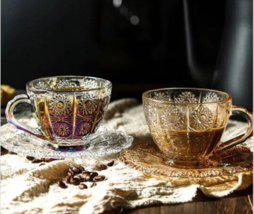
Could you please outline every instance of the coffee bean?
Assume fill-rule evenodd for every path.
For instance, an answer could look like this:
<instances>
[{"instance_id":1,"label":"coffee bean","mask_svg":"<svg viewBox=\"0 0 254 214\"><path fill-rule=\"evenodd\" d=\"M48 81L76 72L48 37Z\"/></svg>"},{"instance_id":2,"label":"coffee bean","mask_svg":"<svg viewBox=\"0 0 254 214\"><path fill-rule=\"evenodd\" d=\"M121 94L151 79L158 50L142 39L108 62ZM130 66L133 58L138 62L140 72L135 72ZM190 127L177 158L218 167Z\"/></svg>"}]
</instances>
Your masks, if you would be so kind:
<instances>
[{"instance_id":1,"label":"coffee bean","mask_svg":"<svg viewBox=\"0 0 254 214\"><path fill-rule=\"evenodd\" d=\"M77 173L81 172L79 168L74 166L70 169L74 172Z\"/></svg>"},{"instance_id":2,"label":"coffee bean","mask_svg":"<svg viewBox=\"0 0 254 214\"><path fill-rule=\"evenodd\" d=\"M45 162L51 162L56 160L58 159L48 158L42 158L41 160Z\"/></svg>"},{"instance_id":3,"label":"coffee bean","mask_svg":"<svg viewBox=\"0 0 254 214\"><path fill-rule=\"evenodd\" d=\"M90 176L92 175L89 175L85 177L84 180L87 181L92 181L93 179L94 178Z\"/></svg>"},{"instance_id":4,"label":"coffee bean","mask_svg":"<svg viewBox=\"0 0 254 214\"><path fill-rule=\"evenodd\" d=\"M8 154L18 155L17 154L16 152L8 151Z\"/></svg>"},{"instance_id":5,"label":"coffee bean","mask_svg":"<svg viewBox=\"0 0 254 214\"><path fill-rule=\"evenodd\" d=\"M105 180L105 176L103 175L98 175L94 177L93 180L96 181L101 181Z\"/></svg>"},{"instance_id":6,"label":"coffee bean","mask_svg":"<svg viewBox=\"0 0 254 214\"><path fill-rule=\"evenodd\" d=\"M82 172L86 169L82 166L77 167L79 168L80 172Z\"/></svg>"},{"instance_id":7,"label":"coffee bean","mask_svg":"<svg viewBox=\"0 0 254 214\"><path fill-rule=\"evenodd\" d=\"M68 172L71 172L69 173L71 176L75 176L74 175L79 173L79 169L75 167L70 167L68 170Z\"/></svg>"},{"instance_id":8,"label":"coffee bean","mask_svg":"<svg viewBox=\"0 0 254 214\"><path fill-rule=\"evenodd\" d=\"M110 167L114 165L114 161L112 161L108 163L107 166L111 166Z\"/></svg>"},{"instance_id":9,"label":"coffee bean","mask_svg":"<svg viewBox=\"0 0 254 214\"><path fill-rule=\"evenodd\" d=\"M100 164L98 168L101 170L103 170L107 169L107 166L103 164L101 164L101 166Z\"/></svg>"},{"instance_id":10,"label":"coffee bean","mask_svg":"<svg viewBox=\"0 0 254 214\"><path fill-rule=\"evenodd\" d=\"M1 155L4 155L8 153L8 150L1 146Z\"/></svg>"},{"instance_id":11,"label":"coffee bean","mask_svg":"<svg viewBox=\"0 0 254 214\"><path fill-rule=\"evenodd\" d=\"M80 183L79 185L79 189L87 189L87 185L83 183Z\"/></svg>"},{"instance_id":12,"label":"coffee bean","mask_svg":"<svg viewBox=\"0 0 254 214\"><path fill-rule=\"evenodd\" d=\"M33 158L32 163L41 163L43 161L40 159L34 159Z\"/></svg>"},{"instance_id":13,"label":"coffee bean","mask_svg":"<svg viewBox=\"0 0 254 214\"><path fill-rule=\"evenodd\" d=\"M81 181L83 179L81 175L82 174L77 174L73 176L73 178Z\"/></svg>"},{"instance_id":14,"label":"coffee bean","mask_svg":"<svg viewBox=\"0 0 254 214\"><path fill-rule=\"evenodd\" d=\"M90 188L94 187L98 185L94 182L93 182L90 187L92 187Z\"/></svg>"},{"instance_id":15,"label":"coffee bean","mask_svg":"<svg viewBox=\"0 0 254 214\"><path fill-rule=\"evenodd\" d=\"M63 188L67 188L68 186L61 180L60 179L57 183L59 187Z\"/></svg>"},{"instance_id":16,"label":"coffee bean","mask_svg":"<svg viewBox=\"0 0 254 214\"><path fill-rule=\"evenodd\" d=\"M70 184L77 185L81 184L80 183L80 180L75 178L71 178L70 180Z\"/></svg>"},{"instance_id":17,"label":"coffee bean","mask_svg":"<svg viewBox=\"0 0 254 214\"><path fill-rule=\"evenodd\" d=\"M72 176L76 175L75 174L73 171L69 170L67 173L67 175Z\"/></svg>"},{"instance_id":18,"label":"coffee bean","mask_svg":"<svg viewBox=\"0 0 254 214\"><path fill-rule=\"evenodd\" d=\"M81 175L81 176L84 180L85 181L89 181L91 177L92 176L90 176L92 172L88 171L83 171Z\"/></svg>"},{"instance_id":19,"label":"coffee bean","mask_svg":"<svg viewBox=\"0 0 254 214\"><path fill-rule=\"evenodd\" d=\"M99 174L96 172L91 172L90 175L91 179L92 179Z\"/></svg>"},{"instance_id":20,"label":"coffee bean","mask_svg":"<svg viewBox=\"0 0 254 214\"><path fill-rule=\"evenodd\" d=\"M26 156L26 160L27 159L31 161L35 159L35 157L31 156Z\"/></svg>"},{"instance_id":21,"label":"coffee bean","mask_svg":"<svg viewBox=\"0 0 254 214\"><path fill-rule=\"evenodd\" d=\"M83 171L81 175L84 177L88 175L90 175L91 172L87 171Z\"/></svg>"},{"instance_id":22,"label":"coffee bean","mask_svg":"<svg viewBox=\"0 0 254 214\"><path fill-rule=\"evenodd\" d=\"M71 176L69 175L68 174L65 178L65 181L68 183L70 183Z\"/></svg>"}]
</instances>

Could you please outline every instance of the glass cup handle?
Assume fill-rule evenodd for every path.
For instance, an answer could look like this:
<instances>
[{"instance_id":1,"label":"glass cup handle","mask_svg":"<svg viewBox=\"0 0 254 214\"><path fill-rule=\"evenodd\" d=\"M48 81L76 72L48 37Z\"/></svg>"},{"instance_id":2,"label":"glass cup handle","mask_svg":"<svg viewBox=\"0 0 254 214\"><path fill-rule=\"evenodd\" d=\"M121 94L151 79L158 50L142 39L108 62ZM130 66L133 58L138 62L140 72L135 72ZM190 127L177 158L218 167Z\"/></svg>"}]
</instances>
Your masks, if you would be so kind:
<instances>
[{"instance_id":1,"label":"glass cup handle","mask_svg":"<svg viewBox=\"0 0 254 214\"><path fill-rule=\"evenodd\" d=\"M229 140L224 142L220 142L219 147L216 148L215 152L217 152L225 150L234 146L238 144L240 144L244 142L251 134L253 130L253 117L252 113L248 112L245 108L236 106L233 106L232 108L231 115L239 115L245 118L248 124L248 126L245 132L245 133L242 134Z\"/></svg>"},{"instance_id":2,"label":"glass cup handle","mask_svg":"<svg viewBox=\"0 0 254 214\"><path fill-rule=\"evenodd\" d=\"M7 121L11 124L13 124L16 128L24 131L35 136L40 138L45 139L45 137L40 131L35 128L28 127L28 126L16 120L15 116L14 116L13 112L16 106L20 103L27 103L31 105L32 105L31 101L27 95L23 94L22 95L18 95L16 96L10 101L7 104L5 112Z\"/></svg>"}]
</instances>

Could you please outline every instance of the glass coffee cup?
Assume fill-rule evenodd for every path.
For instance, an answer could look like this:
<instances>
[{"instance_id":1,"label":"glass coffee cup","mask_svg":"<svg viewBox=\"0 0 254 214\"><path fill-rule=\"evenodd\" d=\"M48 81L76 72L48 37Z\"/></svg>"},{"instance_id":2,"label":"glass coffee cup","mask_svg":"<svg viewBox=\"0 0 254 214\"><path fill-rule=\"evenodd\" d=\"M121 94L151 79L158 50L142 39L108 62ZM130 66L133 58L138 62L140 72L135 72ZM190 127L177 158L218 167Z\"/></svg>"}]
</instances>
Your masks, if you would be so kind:
<instances>
[{"instance_id":1,"label":"glass coffee cup","mask_svg":"<svg viewBox=\"0 0 254 214\"><path fill-rule=\"evenodd\" d=\"M26 88L27 94L19 95L17 96L7 104L6 111L6 117L8 122L12 124L17 128L37 137L42 139L49 140L52 149L64 148L67 150L71 148L78 150L82 150L83 143L82 138L86 137L96 132L99 127L110 100L112 88L112 83L108 80L96 77L82 76L55 76L36 79L27 83ZM30 127L16 119L13 112L16 106L21 103L27 103L33 106L34 117L37 121L38 127L34 128Z\"/></svg>"},{"instance_id":2,"label":"glass coffee cup","mask_svg":"<svg viewBox=\"0 0 254 214\"><path fill-rule=\"evenodd\" d=\"M198 168L209 167L209 159L214 153L222 151L241 143L252 134L252 130L253 118L252 114L242 107L233 106L231 94L221 91L197 88L164 88L162 89L157 89L144 92L142 96L144 113L153 139L163 155L163 159L171 166L185 168ZM248 124L246 132L236 137L225 142L221 141L223 133L226 128L231 115L238 115L244 117Z\"/></svg>"}]
</instances>

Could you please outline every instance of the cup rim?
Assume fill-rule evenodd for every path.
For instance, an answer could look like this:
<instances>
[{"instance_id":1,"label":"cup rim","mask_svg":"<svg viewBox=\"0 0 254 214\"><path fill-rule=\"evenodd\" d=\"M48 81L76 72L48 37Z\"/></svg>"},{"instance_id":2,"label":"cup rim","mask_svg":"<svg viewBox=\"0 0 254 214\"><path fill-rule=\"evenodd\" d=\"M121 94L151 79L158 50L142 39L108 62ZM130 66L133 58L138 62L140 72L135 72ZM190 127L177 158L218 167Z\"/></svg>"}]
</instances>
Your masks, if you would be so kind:
<instances>
[{"instance_id":1,"label":"cup rim","mask_svg":"<svg viewBox=\"0 0 254 214\"><path fill-rule=\"evenodd\" d=\"M152 92L162 91L171 90L190 90L203 91L207 91L220 93L225 95L226 97L225 99L221 100L213 101L205 103L201 103L199 104L206 105L204 104L208 105L214 103L225 103L231 100L232 100L232 96L228 93L224 91L213 89L207 88L189 87L167 87L163 88L160 88L148 90L142 93L142 96L143 100L146 99L154 102L164 104L162 103L181 105L196 105L200 103L189 102L187 103L177 103L173 101L168 100L164 100L156 99L149 97L148 94Z\"/></svg>"},{"instance_id":2,"label":"cup rim","mask_svg":"<svg viewBox=\"0 0 254 214\"><path fill-rule=\"evenodd\" d=\"M93 76L89 76L71 75L58 75L54 76L48 76L34 79L28 82L27 81L26 88L33 92L46 92L44 91L53 92L84 92L95 91L100 90L106 88L111 88L112 86L112 82L106 79L98 77ZM57 89L59 90L49 89L42 89L33 87L33 85L31 88L31 84L37 81L41 81L46 79L50 79L59 78L79 78L81 79L88 78L96 80L101 80L106 83L105 84L103 87L101 87L90 89L82 89L77 91L71 90L65 90Z\"/></svg>"}]
</instances>

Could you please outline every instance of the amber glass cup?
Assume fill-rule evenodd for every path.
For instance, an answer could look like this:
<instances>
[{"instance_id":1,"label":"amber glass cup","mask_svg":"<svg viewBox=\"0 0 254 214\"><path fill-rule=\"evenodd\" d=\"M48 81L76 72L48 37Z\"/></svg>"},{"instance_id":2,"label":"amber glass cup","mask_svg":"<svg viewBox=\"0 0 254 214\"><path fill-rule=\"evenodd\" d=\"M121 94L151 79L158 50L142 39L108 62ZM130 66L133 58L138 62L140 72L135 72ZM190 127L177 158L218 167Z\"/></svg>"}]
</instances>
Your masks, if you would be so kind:
<instances>
[{"instance_id":1,"label":"amber glass cup","mask_svg":"<svg viewBox=\"0 0 254 214\"><path fill-rule=\"evenodd\" d=\"M241 143L252 133L252 127L253 119L252 114L242 107L232 106L232 96L225 92L207 89L189 88L163 88L144 92L142 96L143 100L143 108L147 123L154 141L162 153L164 160L172 166L184 168L198 168L209 167L209 158L215 153L224 150ZM221 142L222 136L231 115L239 115L245 118L248 124L246 131L242 134L225 142Z\"/></svg>"},{"instance_id":2,"label":"amber glass cup","mask_svg":"<svg viewBox=\"0 0 254 214\"><path fill-rule=\"evenodd\" d=\"M82 148L82 138L96 132L102 120L110 100L112 85L110 81L98 77L78 76L56 76L37 79L30 82L26 85L27 94L17 96L8 103L6 110L7 121L22 130L37 137L50 141L53 148L64 147ZM31 128L15 119L13 112L15 107L21 103L27 103L33 106L34 112L34 116L39 127Z\"/></svg>"}]
</instances>

